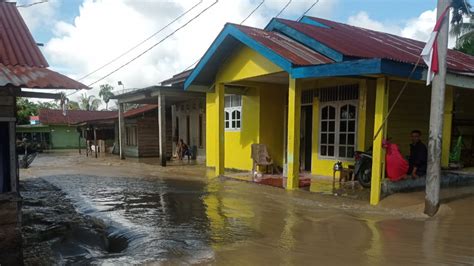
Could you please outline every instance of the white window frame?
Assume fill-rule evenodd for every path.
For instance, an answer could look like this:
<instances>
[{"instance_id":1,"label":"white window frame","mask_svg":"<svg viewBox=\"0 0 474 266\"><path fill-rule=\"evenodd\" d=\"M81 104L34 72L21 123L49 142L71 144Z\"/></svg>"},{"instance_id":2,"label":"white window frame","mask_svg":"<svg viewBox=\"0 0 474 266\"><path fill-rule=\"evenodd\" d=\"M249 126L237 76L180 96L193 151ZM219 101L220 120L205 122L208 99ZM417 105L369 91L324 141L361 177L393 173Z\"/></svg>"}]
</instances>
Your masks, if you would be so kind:
<instances>
[{"instance_id":1,"label":"white window frame","mask_svg":"<svg viewBox=\"0 0 474 266\"><path fill-rule=\"evenodd\" d=\"M230 95L225 95L224 102L225 105L228 98L229 103L227 107L224 108L224 125L225 131L240 131L242 127L242 100L243 100L241 95L232 94L232 95L228 94ZM240 101L240 105L234 105L234 97L236 97L240 98L239 103ZM232 114L235 112L239 112L240 116L239 118L232 118ZM236 125L239 124L239 126Z\"/></svg>"},{"instance_id":2,"label":"white window frame","mask_svg":"<svg viewBox=\"0 0 474 266\"><path fill-rule=\"evenodd\" d=\"M350 145L346 144L339 144L340 133L340 120L341 122L340 113L340 109L345 105L353 105L356 111L354 133L354 152L357 148L358 126L358 118L359 114L358 105L358 100L350 100L348 101L340 101L326 102L322 103L319 109L320 113L319 118L318 132L319 136L318 147L318 155L319 159L332 160L350 161L354 159L351 157L343 157L339 156L339 151L340 145L348 147ZM321 143L322 139L321 134L323 133L321 128L322 120L322 109L328 106L332 106L336 109L335 118L334 120L329 120L335 122L334 141L334 156L321 155L321 145L328 145Z\"/></svg>"}]
</instances>

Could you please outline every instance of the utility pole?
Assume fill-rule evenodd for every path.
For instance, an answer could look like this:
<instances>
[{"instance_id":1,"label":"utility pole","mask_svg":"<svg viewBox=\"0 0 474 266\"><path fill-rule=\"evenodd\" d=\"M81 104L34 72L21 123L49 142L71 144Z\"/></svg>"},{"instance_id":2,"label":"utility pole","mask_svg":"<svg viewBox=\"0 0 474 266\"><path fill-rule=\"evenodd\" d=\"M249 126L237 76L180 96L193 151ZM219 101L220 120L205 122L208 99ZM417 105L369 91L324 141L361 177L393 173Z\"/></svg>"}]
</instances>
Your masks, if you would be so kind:
<instances>
[{"instance_id":1,"label":"utility pole","mask_svg":"<svg viewBox=\"0 0 474 266\"><path fill-rule=\"evenodd\" d=\"M445 90L446 84L446 64L448 37L449 11L442 22L441 27L438 33L437 40L439 64L439 71L434 77L432 83L431 99L428 155L426 185L425 206L424 213L430 216L434 216L437 212L439 208L439 195L440 189L441 167L442 134ZM437 7L437 18L439 19L445 9L451 4L451 0L438 0Z\"/></svg>"}]
</instances>

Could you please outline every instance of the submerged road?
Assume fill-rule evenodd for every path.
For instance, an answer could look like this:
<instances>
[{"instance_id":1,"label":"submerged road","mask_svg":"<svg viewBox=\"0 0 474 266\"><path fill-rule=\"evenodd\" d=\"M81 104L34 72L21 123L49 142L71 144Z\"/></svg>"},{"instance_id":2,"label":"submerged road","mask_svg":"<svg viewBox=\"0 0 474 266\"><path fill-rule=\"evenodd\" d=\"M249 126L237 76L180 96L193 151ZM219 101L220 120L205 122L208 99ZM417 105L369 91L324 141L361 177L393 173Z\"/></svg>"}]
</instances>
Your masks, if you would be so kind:
<instances>
[{"instance_id":1,"label":"submerged road","mask_svg":"<svg viewBox=\"0 0 474 266\"><path fill-rule=\"evenodd\" d=\"M87 159L70 154L52 155L45 154L29 169L21 173L28 227L26 234L30 247L40 242L45 249L50 248L49 254L56 262L69 263L120 264L162 263L177 264L259 265L306 265L311 264L334 265L357 265L474 264L474 258L474 195L466 193L461 196L449 193L439 215L433 218L425 218L419 211L423 199L419 192L393 196L386 199L388 207L373 208L362 202L325 196L307 192L289 192L276 188L236 181L205 178L205 168L198 166L172 166L165 170L153 165L130 161L122 162L113 158ZM35 230L54 232L35 238ZM44 226L46 219L50 224Z\"/></svg>"}]
</instances>

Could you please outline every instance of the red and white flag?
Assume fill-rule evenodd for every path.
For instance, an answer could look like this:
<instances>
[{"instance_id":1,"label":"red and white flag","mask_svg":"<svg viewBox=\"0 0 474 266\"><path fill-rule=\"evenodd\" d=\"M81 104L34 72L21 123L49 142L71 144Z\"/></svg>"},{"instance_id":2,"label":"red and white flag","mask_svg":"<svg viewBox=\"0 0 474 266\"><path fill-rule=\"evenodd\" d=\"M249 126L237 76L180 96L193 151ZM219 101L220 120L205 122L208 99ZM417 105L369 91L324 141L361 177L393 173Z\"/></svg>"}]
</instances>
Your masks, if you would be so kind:
<instances>
[{"instance_id":1,"label":"red and white flag","mask_svg":"<svg viewBox=\"0 0 474 266\"><path fill-rule=\"evenodd\" d=\"M435 74L437 74L439 70L438 50L437 43L437 39L439 30L449 8L448 6L443 12L440 17L437 21L433 31L430 36L430 37L421 53L421 55L425 63L427 64L428 68L426 83L428 85L430 84Z\"/></svg>"}]
</instances>

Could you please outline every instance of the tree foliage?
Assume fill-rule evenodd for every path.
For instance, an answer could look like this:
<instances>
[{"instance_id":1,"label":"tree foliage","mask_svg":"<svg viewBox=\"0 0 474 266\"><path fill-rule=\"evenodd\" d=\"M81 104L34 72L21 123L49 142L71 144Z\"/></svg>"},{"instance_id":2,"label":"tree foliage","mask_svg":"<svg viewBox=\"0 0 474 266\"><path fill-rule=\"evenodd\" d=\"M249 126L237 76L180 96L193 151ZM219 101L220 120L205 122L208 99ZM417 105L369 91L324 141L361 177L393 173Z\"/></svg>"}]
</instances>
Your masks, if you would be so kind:
<instances>
[{"instance_id":1,"label":"tree foliage","mask_svg":"<svg viewBox=\"0 0 474 266\"><path fill-rule=\"evenodd\" d=\"M39 114L39 110L42 109L59 109L59 105L57 103L53 102L39 102L37 103L33 102L26 98L18 97L16 101L17 103L17 124L29 124L30 118L30 116L35 116Z\"/></svg>"},{"instance_id":2,"label":"tree foliage","mask_svg":"<svg viewBox=\"0 0 474 266\"><path fill-rule=\"evenodd\" d=\"M112 96L114 96L113 92L114 87L108 84L102 84L104 85L100 85L99 98L100 96L105 103L106 105L106 110L108 110L108 104Z\"/></svg>"},{"instance_id":3,"label":"tree foliage","mask_svg":"<svg viewBox=\"0 0 474 266\"><path fill-rule=\"evenodd\" d=\"M83 93L79 101L79 106L81 110L94 111L98 110L99 107L101 103L101 100L93 95L89 95L88 97L87 93Z\"/></svg>"},{"instance_id":4,"label":"tree foliage","mask_svg":"<svg viewBox=\"0 0 474 266\"><path fill-rule=\"evenodd\" d=\"M456 42L455 49L456 49L469 54L474 55L472 47L474 43L474 21L473 12L471 9L471 5L468 0L452 0L451 6L453 9L451 22L451 27L450 34L456 38Z\"/></svg>"}]
</instances>

